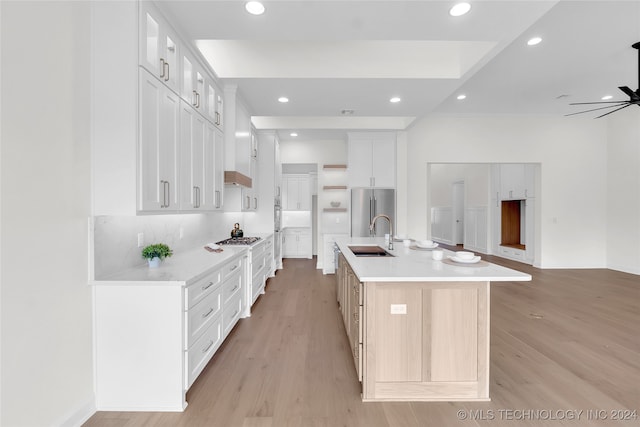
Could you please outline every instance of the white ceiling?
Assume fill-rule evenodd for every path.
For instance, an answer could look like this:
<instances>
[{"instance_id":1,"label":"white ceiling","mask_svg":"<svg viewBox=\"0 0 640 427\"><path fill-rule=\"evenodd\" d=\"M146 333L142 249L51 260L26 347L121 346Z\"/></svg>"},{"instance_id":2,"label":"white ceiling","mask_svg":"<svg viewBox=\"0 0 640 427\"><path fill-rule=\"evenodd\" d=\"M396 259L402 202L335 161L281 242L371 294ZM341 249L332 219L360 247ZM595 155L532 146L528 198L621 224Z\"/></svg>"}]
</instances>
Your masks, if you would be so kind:
<instances>
[{"instance_id":1,"label":"white ceiling","mask_svg":"<svg viewBox=\"0 0 640 427\"><path fill-rule=\"evenodd\" d=\"M597 101L607 93L615 99L629 99L616 88L624 85L638 90L637 51L629 46L640 40L640 0L613 1L471 0L472 9L466 16L454 18L447 13L455 1L330 1L326 0L264 1L266 12L260 16L248 15L244 9L244 1L174 1L160 1L160 6L181 33L195 43L224 83L237 84L258 128L279 130L282 141L292 139L288 132L297 131L297 140L339 139L348 129L404 129L416 119L429 114L565 114L581 110L569 102ZM533 36L543 37L541 44L529 48L525 42ZM394 95L403 99L398 104L388 103ZM340 115L343 109L355 110L352 116ZM291 101L283 105L276 100L282 95ZM468 96L463 102L455 99L460 92Z\"/></svg>"}]
</instances>

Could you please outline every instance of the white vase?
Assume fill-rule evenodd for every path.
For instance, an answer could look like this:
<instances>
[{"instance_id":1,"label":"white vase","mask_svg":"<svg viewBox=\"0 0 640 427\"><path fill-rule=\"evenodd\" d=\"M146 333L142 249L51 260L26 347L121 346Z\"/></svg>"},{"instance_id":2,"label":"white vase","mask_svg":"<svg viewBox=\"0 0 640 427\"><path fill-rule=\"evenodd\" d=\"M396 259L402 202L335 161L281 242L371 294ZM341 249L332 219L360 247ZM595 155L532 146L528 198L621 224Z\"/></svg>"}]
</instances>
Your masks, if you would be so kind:
<instances>
[{"instance_id":1,"label":"white vase","mask_svg":"<svg viewBox=\"0 0 640 427\"><path fill-rule=\"evenodd\" d=\"M160 266L161 259L159 257L155 257L153 258L148 260L149 267L152 268L156 268Z\"/></svg>"}]
</instances>

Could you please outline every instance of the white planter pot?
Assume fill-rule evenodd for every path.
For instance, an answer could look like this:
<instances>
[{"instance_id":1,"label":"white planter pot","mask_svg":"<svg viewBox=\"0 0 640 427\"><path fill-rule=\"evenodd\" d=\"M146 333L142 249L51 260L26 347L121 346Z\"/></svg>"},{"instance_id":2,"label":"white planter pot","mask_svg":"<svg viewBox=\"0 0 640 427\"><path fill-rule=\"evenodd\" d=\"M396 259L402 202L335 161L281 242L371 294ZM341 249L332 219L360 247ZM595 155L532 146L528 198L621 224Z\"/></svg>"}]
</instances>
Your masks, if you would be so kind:
<instances>
[{"instance_id":1,"label":"white planter pot","mask_svg":"<svg viewBox=\"0 0 640 427\"><path fill-rule=\"evenodd\" d=\"M160 266L161 260L159 257L155 257L153 258L148 260L149 268L156 268Z\"/></svg>"}]
</instances>

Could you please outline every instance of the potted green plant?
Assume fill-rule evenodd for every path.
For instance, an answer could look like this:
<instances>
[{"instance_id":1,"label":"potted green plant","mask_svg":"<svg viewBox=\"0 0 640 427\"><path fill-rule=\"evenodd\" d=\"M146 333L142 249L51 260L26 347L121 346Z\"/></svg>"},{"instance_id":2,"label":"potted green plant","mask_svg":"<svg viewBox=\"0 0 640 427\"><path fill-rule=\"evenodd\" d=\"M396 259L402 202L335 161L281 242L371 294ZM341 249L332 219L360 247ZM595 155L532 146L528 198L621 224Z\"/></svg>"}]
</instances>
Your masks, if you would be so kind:
<instances>
[{"instance_id":1,"label":"potted green plant","mask_svg":"<svg viewBox=\"0 0 640 427\"><path fill-rule=\"evenodd\" d=\"M172 256L173 252L169 247L169 246L163 243L159 243L146 246L142 251L142 257L148 260L149 267L153 268L159 266L161 261L165 258Z\"/></svg>"}]
</instances>

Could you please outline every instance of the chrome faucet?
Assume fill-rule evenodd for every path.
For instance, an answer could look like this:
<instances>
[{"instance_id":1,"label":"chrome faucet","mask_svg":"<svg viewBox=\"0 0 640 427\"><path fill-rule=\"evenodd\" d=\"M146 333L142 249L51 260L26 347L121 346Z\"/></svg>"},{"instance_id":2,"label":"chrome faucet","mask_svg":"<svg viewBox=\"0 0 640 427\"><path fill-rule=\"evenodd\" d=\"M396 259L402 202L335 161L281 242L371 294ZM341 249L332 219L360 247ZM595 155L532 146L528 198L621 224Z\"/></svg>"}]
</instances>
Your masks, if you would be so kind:
<instances>
[{"instance_id":1,"label":"chrome faucet","mask_svg":"<svg viewBox=\"0 0 640 427\"><path fill-rule=\"evenodd\" d=\"M393 229L392 222L389 216L383 214L379 214L375 216L374 217L371 222L369 227L371 233L373 230L376 222L378 218L384 218L388 220L389 222L389 237L388 248L389 250L393 250Z\"/></svg>"}]
</instances>

